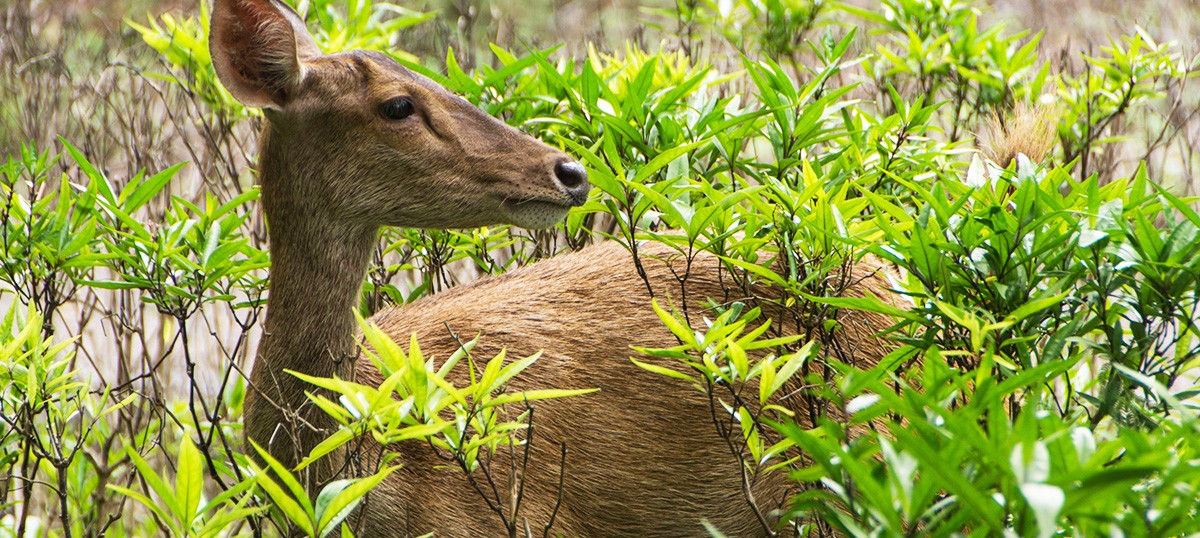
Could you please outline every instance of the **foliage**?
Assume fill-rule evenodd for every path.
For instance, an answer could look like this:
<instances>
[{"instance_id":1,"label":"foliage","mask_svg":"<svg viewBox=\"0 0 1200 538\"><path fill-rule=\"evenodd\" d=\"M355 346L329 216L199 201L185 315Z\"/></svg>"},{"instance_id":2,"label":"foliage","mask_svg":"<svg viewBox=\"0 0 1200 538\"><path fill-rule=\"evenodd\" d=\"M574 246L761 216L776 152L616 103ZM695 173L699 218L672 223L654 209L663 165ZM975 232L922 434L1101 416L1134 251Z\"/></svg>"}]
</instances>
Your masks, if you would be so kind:
<instances>
[{"instance_id":1,"label":"foliage","mask_svg":"<svg viewBox=\"0 0 1200 538\"><path fill-rule=\"evenodd\" d=\"M1197 65L1141 28L1099 49L1052 63L1039 34L988 24L979 6L965 0L890 0L865 8L823 1L683 1L659 13L673 40L658 51L623 42L614 54L597 45L574 57L564 48L480 46L476 22L365 0L300 2L323 49L380 49L496 116L579 157L596 189L556 230L534 233L503 225L473 230L385 230L359 304L364 315L603 239L619 241L636 256L646 240L671 245L685 261L704 251L717 254L738 286L779 292L693 314L708 296L650 305L679 341L672 349L636 349L645 374L702 391L712 407L715 427L748 482L765 473L788 473L800 490L775 532L820 535L1182 535L1200 532L1194 501L1200 482L1193 375L1200 347L1196 322L1200 216L1179 189L1195 158L1181 150L1182 166L1158 166L1143 157L1128 171L1114 165L1121 151L1137 156L1171 144L1138 138L1141 127L1171 132L1148 113L1182 101ZM171 535L220 536L354 533L352 509L395 468L390 458L306 497L298 472L321 458L353 451L362 435L383 443L421 443L453 462L516 536L519 529L508 491L496 493L490 453L526 449L538 400L583 394L569 386L508 393L504 383L537 364L537 357L477 359L470 341L451 357L426 357L415 339L404 348L363 322L364 353L387 378L380 387L313 377L311 400L343 426L295 469L241 453L242 370L260 329L268 263L254 186L242 181L230 142L258 121L216 83L207 49L207 12L127 23L166 65L144 75L200 102L194 121L215 164L201 169L197 193L172 188L195 168L179 165L121 176L90 144L24 145L0 164L0 301L7 311L0 329L0 514L0 536ZM892 353L877 366L850 365L834 343L839 309L893 315ZM844 297L840 270L869 255L896 268L895 292L907 308L873 297ZM423 61L400 50L406 34L439 23L459 27L458 47ZM776 403L795 386L833 411L809 425Z\"/></svg>"},{"instance_id":2,"label":"foliage","mask_svg":"<svg viewBox=\"0 0 1200 538\"><path fill-rule=\"evenodd\" d=\"M952 536L965 528L1022 535L1090 535L1120 529L1140 535L1176 535L1193 526L1194 507L1168 500L1152 509L1148 504L1159 486L1178 492L1194 490L1197 468L1191 455L1195 408L1185 402L1193 392L1179 374L1195 363L1195 256L1177 254L1175 248L1194 249L1196 238L1189 205L1149 182L1144 173L1101 187L1095 176L1079 183L1063 168L1005 170L979 165L960 182L942 181L931 191L915 189L924 204L908 219L876 219L887 236L877 249L908 273L908 291L916 304L903 323L919 326L894 354L921 358L922 371L896 375L844 367L840 384L826 396L853 413L849 425L829 421L810 433L782 423L780 429L812 456L812 464L797 471L796 478L826 486L797 498L797 514L817 514L849 534L867 534L871 528ZM885 423L888 436L854 431L854 424ZM1131 490L1139 493L1119 496L1099 492ZM1155 449L1164 458L1148 464ZM829 501L847 512L829 512Z\"/></svg>"},{"instance_id":3,"label":"foliage","mask_svg":"<svg viewBox=\"0 0 1200 538\"><path fill-rule=\"evenodd\" d=\"M970 3L956 0L888 0L879 11L847 8L852 13L877 25L884 38L876 47L877 60L867 64L867 73L880 83L897 87L909 87L911 92L931 102L948 94L950 140L960 138L959 122L971 123L980 113L1002 107L1011 107L1014 103L1040 98L1050 67L1045 62L1039 68L1036 52L1040 36L1028 37L1027 31L1007 35L1002 24L979 29L979 10Z\"/></svg>"},{"instance_id":4,"label":"foliage","mask_svg":"<svg viewBox=\"0 0 1200 538\"><path fill-rule=\"evenodd\" d=\"M204 481L202 456L192 442L185 438L180 443L178 464L174 487L170 486L146 460L131 450L129 456L142 478L156 496L157 500L132 489L111 485L108 489L129 497L151 511L159 521L166 522L170 534L177 536L194 536L205 537L222 535L225 528L235 521L254 515L263 509L247 507L252 498L243 492L255 482L247 480L223 492L202 506Z\"/></svg>"},{"instance_id":5,"label":"foliage","mask_svg":"<svg viewBox=\"0 0 1200 538\"><path fill-rule=\"evenodd\" d=\"M1062 415L1051 405L1052 391L1044 387L1045 379L1069 369L1072 364L1050 363L1007 378L984 371L969 371L948 367L935 349L925 353L925 367L899 392L869 372L848 372L838 393L854 413L849 425L830 421L809 432L784 423L778 428L814 458L794 473L795 479L824 486L797 496L794 511L823 519L849 535L897 535L960 536L965 528L978 535L1006 534L1024 536L1087 536L1117 532L1132 535L1182 535L1195 529L1195 507L1184 499L1195 491L1198 479L1194 443L1194 409L1177 408L1184 418L1151 430L1117 427L1091 429L1075 414ZM887 415L891 436L857 435L850 429ZM1004 403L1018 397L1027 401L1017 412Z\"/></svg>"},{"instance_id":6,"label":"foliage","mask_svg":"<svg viewBox=\"0 0 1200 538\"><path fill-rule=\"evenodd\" d=\"M1061 122L1058 129L1065 161L1080 160L1079 177L1085 177L1096 170L1102 170L1103 164L1089 166L1094 154L1102 152L1104 146L1115 142L1112 124L1138 105L1163 96L1166 90L1167 81L1186 76L1186 69L1178 54L1168 45L1157 43L1139 28L1134 34L1111 40L1108 46L1101 47L1101 55L1083 55L1082 60L1086 65L1081 74L1064 74L1060 80L1058 93L1065 110L1065 117L1075 120Z\"/></svg>"},{"instance_id":7,"label":"foliage","mask_svg":"<svg viewBox=\"0 0 1200 538\"><path fill-rule=\"evenodd\" d=\"M75 372L71 370L70 340L55 344L42 333L43 319L32 306L21 316L17 315L19 309L15 307L8 310L0 326L0 378L5 380L0 397L0 416L6 433L0 438L0 464L9 470L5 474L18 480L26 480L43 473L54 481L58 503L65 509L70 503L68 489L72 476L72 466L77 462L80 451L85 448L96 409L82 397L85 386L75 378ZM81 428L70 427L79 416L85 417ZM72 525L63 510L61 523L65 528Z\"/></svg>"}]
</instances>

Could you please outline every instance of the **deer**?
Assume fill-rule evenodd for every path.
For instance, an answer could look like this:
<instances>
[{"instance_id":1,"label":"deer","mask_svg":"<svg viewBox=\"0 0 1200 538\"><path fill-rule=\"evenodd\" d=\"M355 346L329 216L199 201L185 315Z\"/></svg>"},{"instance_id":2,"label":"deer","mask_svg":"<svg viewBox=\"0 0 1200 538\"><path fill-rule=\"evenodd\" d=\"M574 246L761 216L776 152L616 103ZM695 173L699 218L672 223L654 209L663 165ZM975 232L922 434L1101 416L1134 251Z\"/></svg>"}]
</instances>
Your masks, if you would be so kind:
<instances>
[{"instance_id":1,"label":"deer","mask_svg":"<svg viewBox=\"0 0 1200 538\"><path fill-rule=\"evenodd\" d=\"M220 82L241 104L261 108L265 117L257 169L272 261L264 331L249 380L244 416L245 436L291 468L338 425L307 401L313 386L286 372L380 384L381 374L369 360L356 361L356 304L381 227L460 228L505 224L534 229L551 227L588 199L590 188L585 167L568 155L492 117L436 83L376 51L321 52L298 13L279 0L214 0L210 32L211 56ZM677 343L650 307L652 294L664 302L685 292L694 298L733 301L720 258L707 252L697 255L681 288L671 248L652 243L642 244L643 279L629 250L614 241L606 241L377 313L369 320L400 342L415 334L426 355L447 357L462 345L456 334L482 336L474 353L489 357L506 348L509 357L544 353L536 365L510 381L511 388L597 388L593 394L536 402L537 438L525 469L521 516L535 525L552 523L555 536L707 537L704 521L730 536L772 536L778 510L752 510L737 463L712 427L708 400L688 384L645 372L631 361L631 346L670 347ZM375 488L355 514L354 528L364 536L506 536L500 518L458 472L445 470L427 445L368 446L367 450L396 452L403 466ZM887 342L874 336L892 325L890 317L870 312L840 311L833 341L863 364L875 364L888 352ZM865 260L844 269L847 296L887 296L891 288L884 265ZM754 482L748 493L781 506L795 486L780 472ZM335 453L310 469L309 489L336 477L348 456Z\"/></svg>"}]
</instances>

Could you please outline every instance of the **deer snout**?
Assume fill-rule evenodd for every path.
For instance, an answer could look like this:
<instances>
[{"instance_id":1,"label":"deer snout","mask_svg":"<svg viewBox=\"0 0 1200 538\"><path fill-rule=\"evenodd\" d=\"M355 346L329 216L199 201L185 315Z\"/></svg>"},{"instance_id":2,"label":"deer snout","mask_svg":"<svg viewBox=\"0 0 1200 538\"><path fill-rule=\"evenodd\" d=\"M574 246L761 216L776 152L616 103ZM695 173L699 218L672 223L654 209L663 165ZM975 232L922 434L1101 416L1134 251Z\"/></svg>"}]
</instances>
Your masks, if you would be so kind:
<instances>
[{"instance_id":1,"label":"deer snout","mask_svg":"<svg viewBox=\"0 0 1200 538\"><path fill-rule=\"evenodd\" d=\"M590 189L586 170L581 163L573 160L559 160L554 167L554 174L559 184L567 194L571 197L572 205L577 206L586 202Z\"/></svg>"}]
</instances>

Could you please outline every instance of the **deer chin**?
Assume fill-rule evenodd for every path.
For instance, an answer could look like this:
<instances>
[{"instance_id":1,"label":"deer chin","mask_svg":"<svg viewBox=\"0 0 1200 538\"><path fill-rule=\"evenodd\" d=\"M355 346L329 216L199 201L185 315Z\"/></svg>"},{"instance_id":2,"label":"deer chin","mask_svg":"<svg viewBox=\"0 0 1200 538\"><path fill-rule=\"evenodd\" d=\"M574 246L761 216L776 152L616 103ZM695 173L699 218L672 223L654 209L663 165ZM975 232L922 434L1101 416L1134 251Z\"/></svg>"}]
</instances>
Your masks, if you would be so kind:
<instances>
[{"instance_id":1,"label":"deer chin","mask_svg":"<svg viewBox=\"0 0 1200 538\"><path fill-rule=\"evenodd\" d=\"M508 221L517 226L529 229L543 229L551 227L563 219L574 204L570 202L565 202L535 199L507 199L501 204L508 213Z\"/></svg>"}]
</instances>

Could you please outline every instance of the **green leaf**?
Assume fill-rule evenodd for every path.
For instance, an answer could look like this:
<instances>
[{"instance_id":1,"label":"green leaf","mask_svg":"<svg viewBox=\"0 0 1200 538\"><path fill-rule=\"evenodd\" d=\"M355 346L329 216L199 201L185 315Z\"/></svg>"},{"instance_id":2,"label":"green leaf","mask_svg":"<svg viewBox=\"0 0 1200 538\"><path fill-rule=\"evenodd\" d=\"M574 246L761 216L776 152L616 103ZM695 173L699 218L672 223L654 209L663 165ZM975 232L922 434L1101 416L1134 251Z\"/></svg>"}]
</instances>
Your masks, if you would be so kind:
<instances>
[{"instance_id":1,"label":"green leaf","mask_svg":"<svg viewBox=\"0 0 1200 538\"><path fill-rule=\"evenodd\" d=\"M316 505L317 515L319 519L318 527L321 538L327 536L343 522L361 502L364 497L398 467L387 467L369 477L357 480L341 480L331 483L322 490L318 497Z\"/></svg>"},{"instance_id":2,"label":"green leaf","mask_svg":"<svg viewBox=\"0 0 1200 538\"><path fill-rule=\"evenodd\" d=\"M122 191L122 207L127 213L132 213L141 207L155 196L160 193L167 184L186 163L178 163L137 184L133 191L128 193ZM135 185L131 182L130 186Z\"/></svg>"},{"instance_id":3,"label":"green leaf","mask_svg":"<svg viewBox=\"0 0 1200 538\"><path fill-rule=\"evenodd\" d=\"M178 464L175 488L175 496L178 502L180 520L185 526L189 526L197 517L197 511L202 495L204 472L202 456L186 434L180 443Z\"/></svg>"},{"instance_id":4,"label":"green leaf","mask_svg":"<svg viewBox=\"0 0 1200 538\"><path fill-rule=\"evenodd\" d=\"M1023 304L1011 312L1008 317L1012 320L1017 321L1024 319L1032 314L1058 304L1068 295L1068 291L1058 294L1030 301Z\"/></svg>"},{"instance_id":5,"label":"green leaf","mask_svg":"<svg viewBox=\"0 0 1200 538\"><path fill-rule=\"evenodd\" d=\"M177 516L173 518L166 518L169 520L177 520L179 515L184 513L173 491L157 473L137 452L132 446L128 447L126 452L135 465L143 479L155 494L161 499L161 503L172 513Z\"/></svg>"},{"instance_id":6,"label":"green leaf","mask_svg":"<svg viewBox=\"0 0 1200 538\"><path fill-rule=\"evenodd\" d=\"M579 396L597 392L601 389L537 389L525 391L506 393L496 397L487 402L484 408L508 404L508 403Z\"/></svg>"},{"instance_id":7,"label":"green leaf","mask_svg":"<svg viewBox=\"0 0 1200 538\"><path fill-rule=\"evenodd\" d=\"M343 428L338 430L323 440L315 447L310 452L296 467L296 470L300 470L340 448L355 438L354 431Z\"/></svg>"},{"instance_id":8,"label":"green leaf","mask_svg":"<svg viewBox=\"0 0 1200 538\"><path fill-rule=\"evenodd\" d=\"M686 326L670 312L663 308L658 304L657 299L651 299L652 307L664 325L678 338L685 343L693 347L697 346L695 334L691 328Z\"/></svg>"},{"instance_id":9,"label":"green leaf","mask_svg":"<svg viewBox=\"0 0 1200 538\"><path fill-rule=\"evenodd\" d=\"M84 155L64 138L59 137L59 140L80 168L89 179L90 185L94 185L98 190L99 194L108 202L115 205L118 201L111 186L106 177L97 170L93 164L88 161Z\"/></svg>"},{"instance_id":10,"label":"green leaf","mask_svg":"<svg viewBox=\"0 0 1200 538\"><path fill-rule=\"evenodd\" d=\"M310 501L304 489L292 473L255 442L251 440L251 445L268 466L269 471L261 470L257 473L259 486L285 514L293 524L299 526L309 534L313 534L313 509ZM276 477L289 489L285 492L276 481Z\"/></svg>"},{"instance_id":11,"label":"green leaf","mask_svg":"<svg viewBox=\"0 0 1200 538\"><path fill-rule=\"evenodd\" d=\"M630 360L638 366L650 372L686 381L695 381L692 377L682 372L672 369L639 361L631 357Z\"/></svg>"},{"instance_id":12,"label":"green leaf","mask_svg":"<svg viewBox=\"0 0 1200 538\"><path fill-rule=\"evenodd\" d=\"M709 143L712 139L707 138L686 145L674 147L660 153L644 166L639 169L631 181L634 183L644 183L652 175L668 165L677 158L692 151L697 148Z\"/></svg>"},{"instance_id":13,"label":"green leaf","mask_svg":"<svg viewBox=\"0 0 1200 538\"><path fill-rule=\"evenodd\" d=\"M105 484L108 489L129 497L151 510L157 517L165 522L174 522L175 518L169 513L165 511L159 503L140 493L127 488L111 484Z\"/></svg>"}]
</instances>

